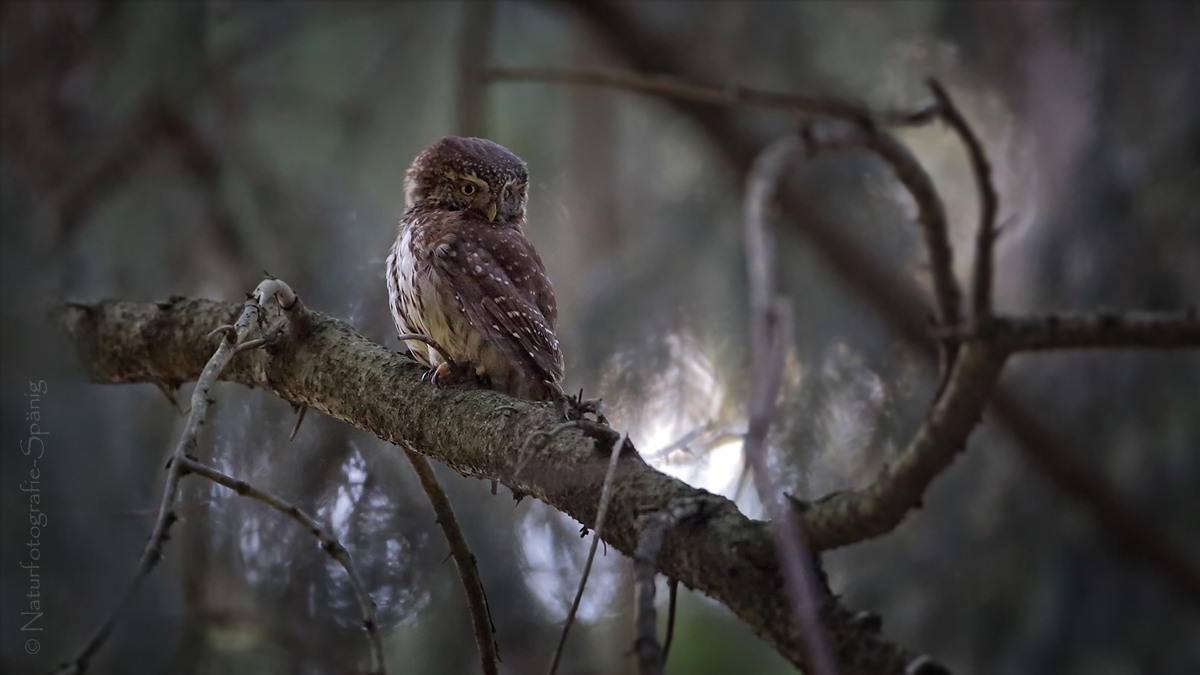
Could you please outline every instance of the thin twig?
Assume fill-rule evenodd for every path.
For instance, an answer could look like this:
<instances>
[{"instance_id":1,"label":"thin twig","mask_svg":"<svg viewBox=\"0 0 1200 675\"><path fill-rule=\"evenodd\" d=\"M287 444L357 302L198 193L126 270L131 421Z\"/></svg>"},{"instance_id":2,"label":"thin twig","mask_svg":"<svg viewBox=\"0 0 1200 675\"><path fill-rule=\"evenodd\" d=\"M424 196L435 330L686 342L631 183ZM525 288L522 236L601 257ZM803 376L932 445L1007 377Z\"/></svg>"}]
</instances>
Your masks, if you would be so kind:
<instances>
[{"instance_id":1,"label":"thin twig","mask_svg":"<svg viewBox=\"0 0 1200 675\"><path fill-rule=\"evenodd\" d=\"M426 335L414 333L406 333L398 335L398 339L404 342L410 341L419 341L433 348L442 358L447 363L453 363L454 359L451 358L446 350L434 339Z\"/></svg>"},{"instance_id":2,"label":"thin twig","mask_svg":"<svg viewBox=\"0 0 1200 675\"><path fill-rule=\"evenodd\" d=\"M940 117L957 133L967 150L979 194L980 224L977 232L972 284L972 310L974 318L978 321L990 316L993 306L993 296L994 244L997 232L996 223L998 208L998 195L992 179L992 170L980 140L947 93L937 80L931 78L928 83L936 99Z\"/></svg>"},{"instance_id":3,"label":"thin twig","mask_svg":"<svg viewBox=\"0 0 1200 675\"><path fill-rule=\"evenodd\" d=\"M668 659L673 639L676 616L677 596L678 586L679 582L677 578L670 578L669 583L668 615L666 635L663 647L662 658L664 669Z\"/></svg>"},{"instance_id":4,"label":"thin twig","mask_svg":"<svg viewBox=\"0 0 1200 675\"><path fill-rule=\"evenodd\" d=\"M245 302L242 313L218 346L199 377L192 393L190 409L182 432L169 461L167 477L154 526L135 570L134 577L117 605L89 640L75 659L59 668L56 673L84 673L91 659L108 638L117 620L147 576L162 557L162 550L169 528L178 519L173 508L186 457L197 447L199 430L204 421L210 402L208 391L236 352L238 343L243 340L255 324L261 308L257 300L252 297Z\"/></svg>"},{"instance_id":5,"label":"thin twig","mask_svg":"<svg viewBox=\"0 0 1200 675\"><path fill-rule=\"evenodd\" d=\"M785 299L776 296L774 274L775 257L767 219L767 211L787 164L803 146L800 139L789 137L774 142L765 149L755 161L748 180L744 209L744 231L751 306L752 387L748 409L748 429L743 446L759 497L770 518L794 620L806 649L809 664L814 675L836 675L837 668L825 629L819 617L820 595L808 548L792 510L786 506L768 468L766 458L766 439L775 407L787 350L791 342L791 311Z\"/></svg>"},{"instance_id":6,"label":"thin twig","mask_svg":"<svg viewBox=\"0 0 1200 675\"><path fill-rule=\"evenodd\" d=\"M599 68L543 68L494 66L476 71L476 76L484 82L523 81L612 88L672 98L696 103L777 110L805 117L817 117L855 121L871 119L883 125L910 126L928 123L933 116L928 108L910 112L891 111L877 112L849 100L828 96L773 92L729 85L709 85L661 74L647 74Z\"/></svg>"},{"instance_id":7,"label":"thin twig","mask_svg":"<svg viewBox=\"0 0 1200 675\"><path fill-rule=\"evenodd\" d=\"M634 554L636 594L636 623L637 635L634 648L638 661L640 675L662 675L665 661L665 655L657 640L657 616L655 604L657 560L666 530L689 517L698 513L700 509L700 503L694 500L686 500L672 507L641 516L638 520L639 530L638 542Z\"/></svg>"},{"instance_id":8,"label":"thin twig","mask_svg":"<svg viewBox=\"0 0 1200 675\"><path fill-rule=\"evenodd\" d=\"M578 588L564 625L549 671L549 675L555 675L563 652L568 634L576 616L602 533L611 494L611 487L620 455L627 438L627 433L622 432L613 446L607 471L603 484L593 534L593 538Z\"/></svg>"},{"instance_id":9,"label":"thin twig","mask_svg":"<svg viewBox=\"0 0 1200 675\"><path fill-rule=\"evenodd\" d=\"M471 616L484 675L494 675L498 673L496 643L494 639L486 598L474 556L471 552L456 518L449 500L439 483L428 460L420 454L405 448L405 453L415 471L436 515L436 520L446 538L464 588Z\"/></svg>"},{"instance_id":10,"label":"thin twig","mask_svg":"<svg viewBox=\"0 0 1200 675\"><path fill-rule=\"evenodd\" d=\"M691 443L700 437L711 432L713 424L712 420L709 421L687 432L681 437L665 446L652 452L645 453L642 457L648 461L666 457L673 452L681 449L686 450Z\"/></svg>"},{"instance_id":11,"label":"thin twig","mask_svg":"<svg viewBox=\"0 0 1200 675\"><path fill-rule=\"evenodd\" d=\"M350 553L327 529L302 510L288 502L238 479L233 478L217 470L190 458L184 458L181 463L183 472L198 475L230 489L241 495L262 502L297 522L318 539L323 550L342 566L346 573L359 605L370 646L371 660L371 673L384 674L384 669L381 639L378 630L374 606L361 577L354 567Z\"/></svg>"},{"instance_id":12,"label":"thin twig","mask_svg":"<svg viewBox=\"0 0 1200 675\"><path fill-rule=\"evenodd\" d=\"M297 435L303 421L304 421L308 408L308 406L300 406L295 424L289 436L289 442L294 440Z\"/></svg>"}]
</instances>

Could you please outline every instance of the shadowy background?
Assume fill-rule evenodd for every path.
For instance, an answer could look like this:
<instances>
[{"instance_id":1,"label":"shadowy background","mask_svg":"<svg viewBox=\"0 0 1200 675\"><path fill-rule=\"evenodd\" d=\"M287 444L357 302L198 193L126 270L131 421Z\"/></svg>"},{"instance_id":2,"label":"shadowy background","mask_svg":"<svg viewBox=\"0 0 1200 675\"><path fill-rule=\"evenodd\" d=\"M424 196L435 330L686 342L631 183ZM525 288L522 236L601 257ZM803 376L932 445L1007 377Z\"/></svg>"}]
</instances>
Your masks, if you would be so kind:
<instances>
[{"instance_id":1,"label":"shadowy background","mask_svg":"<svg viewBox=\"0 0 1200 675\"><path fill-rule=\"evenodd\" d=\"M741 467L738 440L746 383L745 293L739 217L742 180L718 136L668 102L623 92L523 83L477 84L463 72L485 64L626 67L653 34L689 73L711 82L852 96L884 109L927 104L924 77L941 77L983 137L995 165L1002 203L996 304L1001 311L1194 307L1200 285L1200 3L660 2L616 6L641 32L622 32L576 3L210 2L7 2L0 4L2 348L0 671L40 673L73 656L123 592L152 523L167 454L183 419L155 387L85 385L44 313L57 300L161 300L173 294L239 300L267 271L288 281L310 305L396 350L382 269L403 206L402 173L416 152L447 133L487 135L527 160L532 180L528 234L542 254L558 296L568 389L604 397L612 420L665 470L732 496ZM1200 662L1200 608L1135 551L1115 547L1094 518L1021 456L989 416L962 458L934 483L923 507L887 537L826 556L833 587L852 607L881 613L887 636L967 674L1193 673ZM92 673L346 673L366 656L357 610L342 573L292 521L201 480L187 479L167 554L93 664ZM462 590L424 495L396 447L313 413L290 444L293 411L276 397L223 383L199 455L329 521L352 553L375 599L393 672L468 673L479 669ZM933 371L832 268L803 230L780 224L781 280L797 306L796 341L773 445L783 483L806 499L863 482L911 436L932 395ZM1103 353L1019 358L1005 379L1082 463L1196 561L1200 504L1200 361L1195 354ZM507 674L545 671L589 544L569 517L437 467L480 564ZM828 156L795 172L792 188L808 208L901 278L924 285L924 263L911 202L871 157ZM634 673L630 562L611 549L594 570L562 673ZM684 590L668 673L786 673L795 671L719 604ZM959 272L965 273L977 205L963 151L950 132L936 126L902 133L940 185L952 220ZM778 113L732 111L732 130L756 146L797 126ZM26 447L31 382L39 382L45 450L34 487ZM31 546L30 496L36 487L46 518ZM697 427L712 430L682 450L657 452ZM22 631L31 599L41 600L40 632ZM41 577L34 599L26 566L36 548Z\"/></svg>"}]
</instances>

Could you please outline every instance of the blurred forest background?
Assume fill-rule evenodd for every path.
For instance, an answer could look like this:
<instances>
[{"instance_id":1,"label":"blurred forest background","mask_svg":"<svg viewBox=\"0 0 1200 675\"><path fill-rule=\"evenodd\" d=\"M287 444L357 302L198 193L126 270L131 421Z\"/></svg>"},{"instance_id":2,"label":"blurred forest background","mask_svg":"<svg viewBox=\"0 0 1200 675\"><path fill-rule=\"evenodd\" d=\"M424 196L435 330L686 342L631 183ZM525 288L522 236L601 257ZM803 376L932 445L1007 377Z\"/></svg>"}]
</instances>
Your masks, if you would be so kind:
<instances>
[{"instance_id":1,"label":"blurred forest background","mask_svg":"<svg viewBox=\"0 0 1200 675\"><path fill-rule=\"evenodd\" d=\"M609 5L577 2L208 2L5 2L0 7L3 430L1 434L0 671L36 674L72 657L120 596L151 526L167 454L183 419L154 387L85 385L44 312L56 300L160 300L174 294L239 301L266 270L292 284L310 307L345 320L395 350L382 269L403 206L402 173L417 151L447 133L486 135L527 160L531 176L529 235L541 252L558 295L568 389L604 397L611 421L662 469L732 497L742 465L737 437L747 385L746 306L739 210L746 162L765 142L798 126L781 113L691 107L627 92L471 78L482 65L601 66L669 71L716 83L849 96L879 108L917 109L931 100L923 79L940 77L982 136L995 166L1002 201L996 301L1000 312L1196 306L1200 290L1200 2L658 2ZM825 556L832 585L851 607L880 613L888 637L962 672L984 675L1194 673L1200 664L1200 604L1168 576L989 414L964 454L893 534ZM924 287L925 265L910 200L871 156L827 156L795 171L789 190L804 216L778 223L782 283L796 306L796 338L773 445L781 482L805 499L864 482L913 432L932 397L935 371L894 317L921 324L923 308L882 303L860 274L890 274L899 288ZM364 658L366 643L344 574L294 522L205 481L189 479L166 555L93 665L92 673L344 673ZM274 396L222 383L200 456L319 515L350 549L380 610L388 660L396 673L475 673L479 666L462 590L426 499L397 447L313 413L290 444L293 410ZM1197 567L1200 551L1200 358L1194 353L1102 352L1021 357L1004 380L1059 450ZM498 632L503 673L544 672L588 550L573 519L437 467L477 557ZM612 549L596 561L563 673L634 673L631 563ZM683 590L669 674L795 672L721 605ZM27 608L28 458L21 454L29 380L45 380L42 555L43 630L38 654L27 654L20 612ZM944 191L961 274L969 258L977 201L964 154L953 134L937 125L901 133ZM821 232L833 232L861 258L847 265ZM700 428L693 442L662 453L673 441ZM738 503L753 516L760 508L743 494Z\"/></svg>"}]
</instances>

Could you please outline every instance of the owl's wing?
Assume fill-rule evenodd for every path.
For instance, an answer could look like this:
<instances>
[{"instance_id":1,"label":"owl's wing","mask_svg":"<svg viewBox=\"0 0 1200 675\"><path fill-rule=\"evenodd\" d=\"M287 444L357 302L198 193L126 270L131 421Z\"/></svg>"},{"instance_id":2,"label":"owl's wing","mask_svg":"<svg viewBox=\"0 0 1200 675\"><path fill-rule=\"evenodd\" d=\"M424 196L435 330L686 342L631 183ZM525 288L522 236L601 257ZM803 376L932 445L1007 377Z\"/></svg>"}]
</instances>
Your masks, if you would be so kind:
<instances>
[{"instance_id":1,"label":"owl's wing","mask_svg":"<svg viewBox=\"0 0 1200 675\"><path fill-rule=\"evenodd\" d=\"M513 363L524 365L528 373L550 382L558 382L563 377L563 360L554 331L556 308L553 292L540 259L529 242L518 232L510 230L493 231L474 237L459 237L438 246L433 255L434 267L439 276L446 281L467 318L475 328Z\"/></svg>"}]
</instances>

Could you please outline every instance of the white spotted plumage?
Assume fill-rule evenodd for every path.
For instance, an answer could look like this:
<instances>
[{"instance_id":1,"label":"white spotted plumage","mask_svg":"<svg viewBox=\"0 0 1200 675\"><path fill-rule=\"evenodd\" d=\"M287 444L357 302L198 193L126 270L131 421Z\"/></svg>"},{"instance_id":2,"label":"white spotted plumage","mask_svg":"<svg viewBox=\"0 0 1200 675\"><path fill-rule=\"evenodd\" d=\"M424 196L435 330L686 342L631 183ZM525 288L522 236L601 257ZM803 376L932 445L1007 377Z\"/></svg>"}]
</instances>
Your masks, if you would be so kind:
<instances>
[{"instance_id":1,"label":"white spotted plumage","mask_svg":"<svg viewBox=\"0 0 1200 675\"><path fill-rule=\"evenodd\" d=\"M538 254L519 229L524 217L524 165L514 155L487 140L448 138L421 153L407 173L406 192L407 209L388 259L386 276L391 310L398 332L425 334L439 343L455 362L471 364L477 374L487 376L494 388L522 398L541 399L560 397L563 362L554 330L557 313L553 293ZM422 341L407 342L415 358L433 368L443 362L440 354ZM455 187L468 178L483 196L461 197Z\"/></svg>"}]
</instances>

